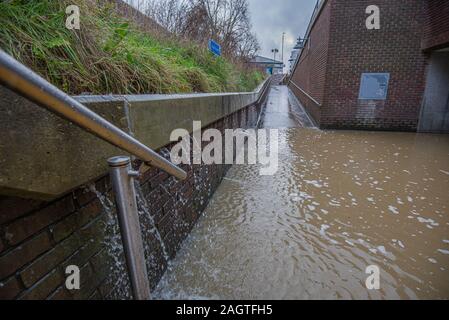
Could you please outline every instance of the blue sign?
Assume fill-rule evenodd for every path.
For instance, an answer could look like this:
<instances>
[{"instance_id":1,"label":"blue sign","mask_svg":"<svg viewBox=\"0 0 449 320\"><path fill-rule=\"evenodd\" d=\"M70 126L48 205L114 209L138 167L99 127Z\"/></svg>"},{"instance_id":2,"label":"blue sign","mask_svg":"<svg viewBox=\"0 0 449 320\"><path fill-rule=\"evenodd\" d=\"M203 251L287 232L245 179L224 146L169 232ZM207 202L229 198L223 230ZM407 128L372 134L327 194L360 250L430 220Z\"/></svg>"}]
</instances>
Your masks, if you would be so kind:
<instances>
[{"instance_id":1,"label":"blue sign","mask_svg":"<svg viewBox=\"0 0 449 320\"><path fill-rule=\"evenodd\" d=\"M221 46L219 44L212 40L209 40L209 48L212 53L217 56L221 56Z\"/></svg>"},{"instance_id":2,"label":"blue sign","mask_svg":"<svg viewBox=\"0 0 449 320\"><path fill-rule=\"evenodd\" d=\"M390 77L390 73L363 73L362 75L360 88L359 99L364 100L386 100L388 91Z\"/></svg>"}]
</instances>

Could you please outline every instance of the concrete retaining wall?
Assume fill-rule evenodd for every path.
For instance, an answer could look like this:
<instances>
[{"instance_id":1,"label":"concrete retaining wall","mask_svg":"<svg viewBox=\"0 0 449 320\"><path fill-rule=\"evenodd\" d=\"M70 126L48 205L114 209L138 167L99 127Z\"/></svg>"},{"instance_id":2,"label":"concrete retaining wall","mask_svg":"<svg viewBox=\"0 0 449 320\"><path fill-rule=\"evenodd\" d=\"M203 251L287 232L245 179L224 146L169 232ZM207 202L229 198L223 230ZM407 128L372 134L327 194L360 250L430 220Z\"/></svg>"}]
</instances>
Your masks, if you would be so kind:
<instances>
[{"instance_id":1,"label":"concrete retaining wall","mask_svg":"<svg viewBox=\"0 0 449 320\"><path fill-rule=\"evenodd\" d=\"M33 185L33 191L42 189L32 179L47 180L72 190L50 202L39 199L26 199L18 196L0 195L0 299L131 299L129 282L109 178L106 174L106 157L122 153L43 111L15 97L16 100L2 100L2 124L13 131L7 139L19 136L21 145L12 149L4 162L11 164L11 159L18 161L14 167L21 175L17 181L27 180L20 186ZM183 165L188 174L186 181L179 182L165 173L153 168L147 171L141 178L138 184L140 221L144 239L146 259L152 288L156 286L167 266L167 260L173 257L197 221L230 166ZM98 97L80 97L79 99L104 115L108 115L110 120L133 133L151 146L160 150L160 154L165 155L170 148L165 135L172 126L190 128L192 120L202 120L205 128L215 128L223 132L226 128L242 128L255 126L262 107L256 101L262 91L248 94L177 96L172 99L163 96L115 98L104 102ZM65 287L65 268L69 265L78 265L81 270L81 291L68 291ZM9 123L3 117L11 117L15 106L21 111L23 127ZM19 151L34 147L34 155L44 156L44 162L36 164L32 151L21 156ZM13 144L9 141L2 140L2 151ZM51 194L57 194L61 189L50 187L43 190L55 190ZM5 112L4 103L13 101L21 103L9 104ZM49 173L55 164L58 174ZM21 167L19 160L30 160ZM18 131L28 127L26 135ZM46 175L39 175L39 170L46 171ZM97 179L92 182L88 179L97 175ZM67 174L72 175L70 179L65 179ZM43 129L39 124L47 124ZM46 139L41 142L37 137Z\"/></svg>"},{"instance_id":2,"label":"concrete retaining wall","mask_svg":"<svg viewBox=\"0 0 449 320\"><path fill-rule=\"evenodd\" d=\"M0 134L1 138L0 149L1 160L0 171L0 194L5 194L37 199L52 200L87 182L92 181L105 174L108 169L106 161L111 156L123 154L123 152L49 112L18 96L4 87L0 87ZM168 144L170 135L173 130L179 128L191 129L193 120L202 121L203 126L207 126L255 102L261 92L257 91L248 93L210 94L129 96L90 96L76 97L79 101L111 122L152 148L157 149Z\"/></svg>"}]
</instances>

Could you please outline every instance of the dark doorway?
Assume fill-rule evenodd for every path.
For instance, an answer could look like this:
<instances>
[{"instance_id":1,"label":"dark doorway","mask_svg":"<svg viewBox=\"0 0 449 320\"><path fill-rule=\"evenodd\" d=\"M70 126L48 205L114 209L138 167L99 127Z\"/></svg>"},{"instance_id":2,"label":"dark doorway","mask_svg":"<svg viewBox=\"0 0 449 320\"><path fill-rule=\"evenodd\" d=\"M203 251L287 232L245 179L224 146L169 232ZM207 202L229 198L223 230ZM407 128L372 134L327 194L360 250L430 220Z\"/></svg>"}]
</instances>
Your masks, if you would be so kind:
<instances>
[{"instance_id":1,"label":"dark doorway","mask_svg":"<svg viewBox=\"0 0 449 320\"><path fill-rule=\"evenodd\" d=\"M434 52L433 52L430 59L423 105L420 117L419 132L444 133L449 133L449 48Z\"/></svg>"}]
</instances>

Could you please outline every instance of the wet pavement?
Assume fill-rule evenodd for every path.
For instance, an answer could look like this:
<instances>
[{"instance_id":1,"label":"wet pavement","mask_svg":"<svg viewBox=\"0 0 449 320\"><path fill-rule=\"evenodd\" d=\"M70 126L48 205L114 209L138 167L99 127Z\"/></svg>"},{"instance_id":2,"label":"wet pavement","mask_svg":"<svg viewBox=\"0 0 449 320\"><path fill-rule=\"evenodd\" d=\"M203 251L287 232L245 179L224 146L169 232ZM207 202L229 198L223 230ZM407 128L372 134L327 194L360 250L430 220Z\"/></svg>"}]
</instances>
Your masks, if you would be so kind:
<instances>
[{"instance_id":1,"label":"wet pavement","mask_svg":"<svg viewBox=\"0 0 449 320\"><path fill-rule=\"evenodd\" d=\"M302 128L308 119L285 87L272 87L265 114L264 125L269 128L280 128L279 170L275 176L259 176L259 166L234 166L212 199L206 211L167 272L154 295L160 299L449 299L449 135L422 135L418 134L351 131L325 132L311 128ZM380 270L380 290L367 290L365 283L367 278L366 267L376 265Z\"/></svg>"},{"instance_id":2,"label":"wet pavement","mask_svg":"<svg viewBox=\"0 0 449 320\"><path fill-rule=\"evenodd\" d=\"M285 86L273 86L270 91L263 113L261 127L269 129L274 128L286 128L307 127L305 128L315 127L314 123L308 115L300 105L297 99L289 89Z\"/></svg>"}]
</instances>

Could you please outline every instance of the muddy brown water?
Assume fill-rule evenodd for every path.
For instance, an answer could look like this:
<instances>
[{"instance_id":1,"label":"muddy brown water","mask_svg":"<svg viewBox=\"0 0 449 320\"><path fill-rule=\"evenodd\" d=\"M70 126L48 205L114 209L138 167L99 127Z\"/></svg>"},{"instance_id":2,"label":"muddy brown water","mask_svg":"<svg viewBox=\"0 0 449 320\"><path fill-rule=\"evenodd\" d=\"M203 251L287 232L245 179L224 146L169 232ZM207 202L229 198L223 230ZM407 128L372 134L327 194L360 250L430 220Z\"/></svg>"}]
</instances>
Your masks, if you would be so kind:
<instances>
[{"instance_id":1,"label":"muddy brown water","mask_svg":"<svg viewBox=\"0 0 449 320\"><path fill-rule=\"evenodd\" d=\"M286 124L280 131L279 170L275 176L259 176L259 166L234 166L212 199L206 211L174 261L155 292L155 298L163 299L449 299L449 136L401 133L361 132L350 131L328 132ZM282 127L283 123L268 118L279 112L289 112L291 97L284 96L289 91L284 87L278 87L276 92L272 90L269 101L288 100L287 108L282 111L276 104L266 106L268 121ZM380 270L380 290L367 290L365 283L367 278L366 267L376 265Z\"/></svg>"}]
</instances>

